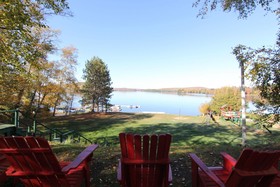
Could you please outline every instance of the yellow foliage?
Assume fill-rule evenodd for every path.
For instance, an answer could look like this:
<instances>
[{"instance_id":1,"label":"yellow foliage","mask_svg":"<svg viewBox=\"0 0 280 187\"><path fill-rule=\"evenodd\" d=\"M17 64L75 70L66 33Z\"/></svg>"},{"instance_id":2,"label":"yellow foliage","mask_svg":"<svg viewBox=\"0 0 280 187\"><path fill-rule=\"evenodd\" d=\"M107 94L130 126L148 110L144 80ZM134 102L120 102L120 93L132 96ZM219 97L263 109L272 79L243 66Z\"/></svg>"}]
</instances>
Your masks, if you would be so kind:
<instances>
[{"instance_id":1,"label":"yellow foliage","mask_svg":"<svg viewBox=\"0 0 280 187\"><path fill-rule=\"evenodd\" d=\"M200 105L202 106L199 107L199 110L201 114L205 114L208 113L209 109L210 111L210 104L208 103L204 103Z\"/></svg>"}]
</instances>

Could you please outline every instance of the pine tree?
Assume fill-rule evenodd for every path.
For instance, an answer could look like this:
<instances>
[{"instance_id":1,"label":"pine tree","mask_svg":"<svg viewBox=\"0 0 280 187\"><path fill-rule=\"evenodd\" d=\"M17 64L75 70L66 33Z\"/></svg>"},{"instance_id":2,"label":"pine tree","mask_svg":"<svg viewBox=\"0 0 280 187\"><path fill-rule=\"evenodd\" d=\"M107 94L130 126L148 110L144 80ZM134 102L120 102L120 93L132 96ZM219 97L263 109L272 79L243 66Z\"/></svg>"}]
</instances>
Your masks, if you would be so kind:
<instances>
[{"instance_id":1,"label":"pine tree","mask_svg":"<svg viewBox=\"0 0 280 187\"><path fill-rule=\"evenodd\" d=\"M92 59L87 61L86 64L85 68L83 73L84 73L85 84L84 84L82 89L83 97L83 103L88 104L92 104L92 111L94 112L96 107L98 113L99 111L100 113L100 107L102 112L107 112L107 111L109 104L109 100L110 100L113 89L110 84L112 84L110 74L107 66L101 59L97 57L93 57Z\"/></svg>"}]
</instances>

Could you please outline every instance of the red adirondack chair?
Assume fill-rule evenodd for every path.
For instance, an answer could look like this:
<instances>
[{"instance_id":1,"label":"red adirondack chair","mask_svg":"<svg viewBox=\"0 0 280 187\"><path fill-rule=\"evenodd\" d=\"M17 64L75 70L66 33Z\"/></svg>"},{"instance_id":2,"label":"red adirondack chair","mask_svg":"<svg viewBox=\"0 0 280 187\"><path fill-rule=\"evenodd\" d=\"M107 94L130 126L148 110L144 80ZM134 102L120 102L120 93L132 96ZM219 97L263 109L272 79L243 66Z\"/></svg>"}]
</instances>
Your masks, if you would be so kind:
<instances>
[{"instance_id":1,"label":"red adirondack chair","mask_svg":"<svg viewBox=\"0 0 280 187\"><path fill-rule=\"evenodd\" d=\"M90 185L90 173L89 164L92 158L93 152L99 145L93 144L89 146L74 159L72 163L66 162L59 163L57 159L52 151L48 141L42 138L36 137L21 137L0 137L0 153L5 155L11 166L7 169L6 174L8 177L12 177L16 180L18 180L26 186L38 186L59 187L80 186L83 184L89 187Z\"/></svg>"},{"instance_id":2,"label":"red adirondack chair","mask_svg":"<svg viewBox=\"0 0 280 187\"><path fill-rule=\"evenodd\" d=\"M223 187L267 187L271 186L272 180L276 177L278 172L275 165L278 160L280 156L280 151L254 151L250 149L244 149L241 154L238 160L236 160L228 154L224 152L221 153L223 160L223 166L219 167L208 167L193 153L189 154L192 164L192 187L203 186L207 187L209 186L214 187L218 186Z\"/></svg>"},{"instance_id":3,"label":"red adirondack chair","mask_svg":"<svg viewBox=\"0 0 280 187\"><path fill-rule=\"evenodd\" d=\"M118 169L117 173L117 177L120 183L124 187L165 187L172 182L172 174L170 164L169 156L169 152L171 141L171 134L153 135L145 135L143 136L130 134L120 133L119 135L121 150L121 158Z\"/></svg>"},{"instance_id":4,"label":"red adirondack chair","mask_svg":"<svg viewBox=\"0 0 280 187\"><path fill-rule=\"evenodd\" d=\"M271 186L276 187L280 187L280 158L278 162L278 163L275 164L275 167L278 168L278 174L274 179Z\"/></svg>"},{"instance_id":5,"label":"red adirondack chair","mask_svg":"<svg viewBox=\"0 0 280 187\"><path fill-rule=\"evenodd\" d=\"M0 186L4 186L6 181L7 181L7 177L5 173L7 169L10 165L10 164L4 155L0 154Z\"/></svg>"}]
</instances>

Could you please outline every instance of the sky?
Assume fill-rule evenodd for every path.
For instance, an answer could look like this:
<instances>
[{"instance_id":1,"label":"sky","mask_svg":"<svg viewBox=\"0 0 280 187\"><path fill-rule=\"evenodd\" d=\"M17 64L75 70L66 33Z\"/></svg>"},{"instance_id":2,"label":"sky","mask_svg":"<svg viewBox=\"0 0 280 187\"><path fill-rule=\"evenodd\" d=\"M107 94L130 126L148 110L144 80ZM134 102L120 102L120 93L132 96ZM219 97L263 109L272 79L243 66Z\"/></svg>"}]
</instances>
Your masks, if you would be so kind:
<instances>
[{"instance_id":1,"label":"sky","mask_svg":"<svg viewBox=\"0 0 280 187\"><path fill-rule=\"evenodd\" d=\"M74 17L60 16L53 16L48 18L48 23L52 29L60 30L57 43L59 48L73 46L78 49L78 63L76 76L79 81L83 81L82 76L86 61L96 57L102 59L109 68L113 88L140 88L145 89L197 87L218 88L225 86L240 86L240 69L237 61L232 53L232 49L239 44L257 48L264 46L273 47L275 43L278 26L276 16L258 9L247 19L238 19L238 12L223 12L219 9L208 13L204 18L197 17L200 8L191 7L195 0L143 0L139 1L123 0L69 0L70 9ZM246 80L247 86L251 85Z\"/></svg>"}]
</instances>

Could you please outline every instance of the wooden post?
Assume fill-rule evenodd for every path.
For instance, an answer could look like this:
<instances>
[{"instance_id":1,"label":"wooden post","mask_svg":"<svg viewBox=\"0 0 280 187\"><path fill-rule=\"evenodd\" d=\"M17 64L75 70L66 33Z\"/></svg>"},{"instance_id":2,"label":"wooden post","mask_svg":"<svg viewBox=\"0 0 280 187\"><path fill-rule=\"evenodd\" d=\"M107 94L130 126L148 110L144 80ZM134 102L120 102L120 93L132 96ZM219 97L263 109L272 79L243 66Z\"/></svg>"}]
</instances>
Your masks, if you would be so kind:
<instances>
[{"instance_id":1,"label":"wooden post","mask_svg":"<svg viewBox=\"0 0 280 187\"><path fill-rule=\"evenodd\" d=\"M15 127L18 128L19 126L19 109L17 109L15 110L14 119L15 117L14 121Z\"/></svg>"},{"instance_id":2,"label":"wooden post","mask_svg":"<svg viewBox=\"0 0 280 187\"><path fill-rule=\"evenodd\" d=\"M37 126L36 123L36 119L34 119L33 124L33 130L34 134L36 134L36 130Z\"/></svg>"}]
</instances>

